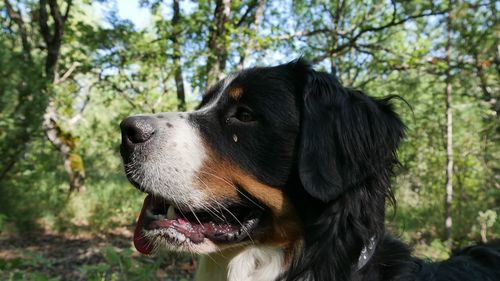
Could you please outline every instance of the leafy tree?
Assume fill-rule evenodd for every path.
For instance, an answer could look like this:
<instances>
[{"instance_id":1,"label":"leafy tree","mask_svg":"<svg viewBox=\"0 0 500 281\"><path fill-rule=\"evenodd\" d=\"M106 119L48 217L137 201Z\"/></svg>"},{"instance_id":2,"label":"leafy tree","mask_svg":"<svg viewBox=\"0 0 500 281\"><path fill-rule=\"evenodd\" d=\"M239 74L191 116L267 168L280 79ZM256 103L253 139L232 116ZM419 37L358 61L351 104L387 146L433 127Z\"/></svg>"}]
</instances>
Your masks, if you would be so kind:
<instances>
[{"instance_id":1,"label":"leafy tree","mask_svg":"<svg viewBox=\"0 0 500 281\"><path fill-rule=\"evenodd\" d=\"M408 127L407 137L398 154L402 164L395 180L399 205L394 222L396 232L402 228L404 238L444 252L448 251L441 240L454 239L453 246L460 246L460 241L497 239L500 227L496 219L500 203L498 130L500 61L498 51L497 6L495 1L471 1L455 0L451 3L439 1L266 1L262 0L168 1L152 0L139 3L151 13L151 24L145 28L138 28L130 20L120 19L115 1L7 0L0 3L0 151L0 213L21 227L28 221L48 224L55 229L79 228L79 221L97 231L130 223L140 202L135 190L127 186L117 150L120 140L118 124L126 115L190 109L196 105L204 91L219 78L243 67L281 63L303 56L317 64L317 68L332 72L347 86L359 88L373 96L400 95L412 106L411 110L403 101L394 103ZM444 204L447 166L447 148L454 153L453 169L448 169L448 180L453 182L454 195L447 212ZM65 196L68 186L73 190L86 188L86 192ZM445 229L442 222L450 215L454 218L451 228ZM447 103L445 98L449 86L454 100ZM453 112L453 124L447 122L446 111ZM453 143L447 140L447 131L453 128ZM96 4L101 6L102 19L96 15Z\"/></svg>"}]
</instances>

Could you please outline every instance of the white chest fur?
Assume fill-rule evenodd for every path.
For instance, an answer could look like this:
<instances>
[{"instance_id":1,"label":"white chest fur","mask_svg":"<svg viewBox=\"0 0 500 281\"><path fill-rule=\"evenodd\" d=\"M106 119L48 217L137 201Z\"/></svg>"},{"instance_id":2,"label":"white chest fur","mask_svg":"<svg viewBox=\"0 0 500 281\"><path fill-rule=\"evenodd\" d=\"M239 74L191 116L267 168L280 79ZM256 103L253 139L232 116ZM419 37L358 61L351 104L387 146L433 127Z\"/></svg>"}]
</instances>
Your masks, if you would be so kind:
<instances>
[{"instance_id":1,"label":"white chest fur","mask_svg":"<svg viewBox=\"0 0 500 281\"><path fill-rule=\"evenodd\" d=\"M201 257L195 280L198 281L224 280L231 281L273 281L284 271L284 255L282 249L269 247L255 246L248 246L242 249L233 249Z\"/></svg>"}]
</instances>

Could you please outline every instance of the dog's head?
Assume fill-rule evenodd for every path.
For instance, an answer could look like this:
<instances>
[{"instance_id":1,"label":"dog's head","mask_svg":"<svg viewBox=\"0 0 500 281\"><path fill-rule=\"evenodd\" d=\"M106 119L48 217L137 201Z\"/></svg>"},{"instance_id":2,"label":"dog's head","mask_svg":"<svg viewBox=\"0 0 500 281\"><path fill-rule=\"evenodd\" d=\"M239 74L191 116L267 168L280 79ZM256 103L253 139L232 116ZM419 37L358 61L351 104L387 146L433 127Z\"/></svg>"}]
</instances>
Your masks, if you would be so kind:
<instances>
[{"instance_id":1,"label":"dog's head","mask_svg":"<svg viewBox=\"0 0 500 281\"><path fill-rule=\"evenodd\" d=\"M247 69L228 77L206 92L198 110L185 113L167 113L129 117L122 122L122 144L121 149L127 176L136 187L148 194L136 228L135 245L142 253L150 253L155 246L164 246L176 250L207 253L233 246L254 243L287 248L300 240L305 242L309 226L317 226L320 219L325 221L325 212L353 190L361 190L369 196L371 191L386 195L391 168L395 161L395 151L403 132L403 125L386 100L376 100L356 91L344 88L332 75L314 71L308 63L300 60L274 67ZM378 233L370 233L363 237L352 238L364 241ZM327 221L328 226L335 222Z\"/></svg>"}]
</instances>

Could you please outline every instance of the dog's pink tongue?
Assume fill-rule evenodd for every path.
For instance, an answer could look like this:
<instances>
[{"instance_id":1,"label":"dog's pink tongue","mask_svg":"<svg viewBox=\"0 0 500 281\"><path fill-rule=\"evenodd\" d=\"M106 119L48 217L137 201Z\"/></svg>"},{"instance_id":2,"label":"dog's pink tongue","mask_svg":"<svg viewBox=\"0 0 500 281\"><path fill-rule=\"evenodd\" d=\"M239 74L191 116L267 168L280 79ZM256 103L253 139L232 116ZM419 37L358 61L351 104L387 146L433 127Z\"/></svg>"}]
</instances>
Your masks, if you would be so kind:
<instances>
[{"instance_id":1,"label":"dog's pink tongue","mask_svg":"<svg viewBox=\"0 0 500 281\"><path fill-rule=\"evenodd\" d=\"M144 254L149 254L152 252L153 248L152 243L145 238L142 229L143 231L143 218L145 211L150 203L151 201L151 197L149 194L145 199L139 216L137 221L136 226L134 233L134 245L136 249L140 252Z\"/></svg>"}]
</instances>

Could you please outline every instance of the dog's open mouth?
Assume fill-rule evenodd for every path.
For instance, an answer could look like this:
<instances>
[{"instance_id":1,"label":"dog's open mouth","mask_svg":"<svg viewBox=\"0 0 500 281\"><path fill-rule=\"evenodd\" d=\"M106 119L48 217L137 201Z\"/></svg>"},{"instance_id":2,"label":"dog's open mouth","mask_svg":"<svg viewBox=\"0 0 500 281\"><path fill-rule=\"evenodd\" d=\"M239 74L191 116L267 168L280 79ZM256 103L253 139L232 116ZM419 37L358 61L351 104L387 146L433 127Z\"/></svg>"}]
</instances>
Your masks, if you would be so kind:
<instances>
[{"instance_id":1,"label":"dog's open mouth","mask_svg":"<svg viewBox=\"0 0 500 281\"><path fill-rule=\"evenodd\" d=\"M148 195L145 199L136 227L134 235L134 245L138 251L145 254L149 254L153 251L154 245L150 233L157 238L162 238L173 244L191 243L198 244L203 242L208 239L215 243L234 243L242 241L249 238L251 233L258 224L264 210L252 208L245 206L236 206L230 207L216 206L206 211L184 211L177 209L165 200Z\"/></svg>"}]
</instances>

